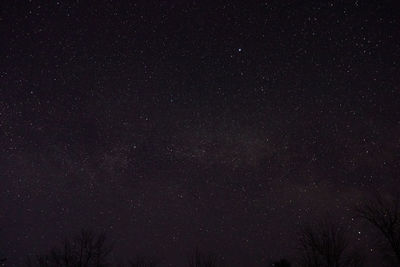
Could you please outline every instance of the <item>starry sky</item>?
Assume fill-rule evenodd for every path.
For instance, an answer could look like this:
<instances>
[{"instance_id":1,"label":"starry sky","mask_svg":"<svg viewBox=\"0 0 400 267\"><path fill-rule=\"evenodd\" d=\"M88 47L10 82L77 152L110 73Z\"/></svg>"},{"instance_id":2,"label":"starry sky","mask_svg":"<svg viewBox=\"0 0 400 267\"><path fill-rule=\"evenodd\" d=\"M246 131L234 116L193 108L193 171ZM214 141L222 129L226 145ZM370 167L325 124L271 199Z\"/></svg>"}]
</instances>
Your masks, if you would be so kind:
<instances>
[{"instance_id":1,"label":"starry sky","mask_svg":"<svg viewBox=\"0 0 400 267\"><path fill-rule=\"evenodd\" d=\"M371 261L377 256L366 228L354 217L353 208L375 189L387 195L400 186L400 16L395 1L185 1L181 0L139 1L6 1L0 3L0 248L11 266L19 266L26 255L41 253L82 228L106 231L115 244L113 257L126 259L134 255L156 256L165 266L183 266L190 251L197 247L223 255L230 266L264 266L270 259L293 258L294 234L298 227L328 214L348 227L354 248L359 247Z\"/></svg>"}]
</instances>

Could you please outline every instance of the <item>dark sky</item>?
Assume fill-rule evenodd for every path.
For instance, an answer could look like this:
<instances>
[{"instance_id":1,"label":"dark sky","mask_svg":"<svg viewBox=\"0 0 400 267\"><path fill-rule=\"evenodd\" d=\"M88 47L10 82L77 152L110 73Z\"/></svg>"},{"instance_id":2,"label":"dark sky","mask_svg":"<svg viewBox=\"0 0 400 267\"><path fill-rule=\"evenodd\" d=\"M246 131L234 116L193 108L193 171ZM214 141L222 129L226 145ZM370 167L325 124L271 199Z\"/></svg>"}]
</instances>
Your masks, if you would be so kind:
<instances>
[{"instance_id":1,"label":"dark sky","mask_svg":"<svg viewBox=\"0 0 400 267\"><path fill-rule=\"evenodd\" d=\"M115 243L114 257L128 258L134 255L155 255L166 266L183 266L187 254L196 247L222 254L231 266L261 266L271 259L293 256L294 234L299 226L328 215L348 226L354 247L361 246L367 258L377 257L368 235L351 210L374 189L386 194L400 186L400 12L394 1L228 1L93 1L7 1L0 1L0 248L9 259L10 266L18 266L26 255L43 252L83 227L106 232Z\"/></svg>"}]
</instances>

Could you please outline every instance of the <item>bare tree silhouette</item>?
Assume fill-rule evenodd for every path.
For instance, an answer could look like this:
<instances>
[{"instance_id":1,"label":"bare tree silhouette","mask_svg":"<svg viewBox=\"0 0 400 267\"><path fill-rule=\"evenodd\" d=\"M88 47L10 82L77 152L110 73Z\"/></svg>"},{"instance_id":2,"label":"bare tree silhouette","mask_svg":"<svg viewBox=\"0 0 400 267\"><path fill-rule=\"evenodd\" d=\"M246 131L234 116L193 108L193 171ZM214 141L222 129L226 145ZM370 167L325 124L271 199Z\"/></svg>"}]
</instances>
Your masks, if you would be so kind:
<instances>
[{"instance_id":1,"label":"bare tree silhouette","mask_svg":"<svg viewBox=\"0 0 400 267\"><path fill-rule=\"evenodd\" d=\"M72 239L65 239L62 247L52 249L48 254L42 255L37 255L35 259L28 258L27 262L27 266L38 267L103 267L110 266L107 259L110 252L111 252L112 246L107 243L105 234L101 234L97 235L90 231L82 230L79 235Z\"/></svg>"},{"instance_id":2,"label":"bare tree silhouette","mask_svg":"<svg viewBox=\"0 0 400 267\"><path fill-rule=\"evenodd\" d=\"M156 260L140 257L139 257L133 261L130 261L129 264L130 267L156 267L158 265Z\"/></svg>"},{"instance_id":3,"label":"bare tree silhouette","mask_svg":"<svg viewBox=\"0 0 400 267\"><path fill-rule=\"evenodd\" d=\"M289 261L285 259L280 259L279 261L272 263L272 266L275 267L291 267L291 265Z\"/></svg>"},{"instance_id":4,"label":"bare tree silhouette","mask_svg":"<svg viewBox=\"0 0 400 267\"><path fill-rule=\"evenodd\" d=\"M188 266L191 267L215 267L222 266L222 264L216 255L209 253L210 254L205 254L201 252L197 247L193 254L189 257L189 262Z\"/></svg>"},{"instance_id":5,"label":"bare tree silhouette","mask_svg":"<svg viewBox=\"0 0 400 267\"><path fill-rule=\"evenodd\" d=\"M360 256L356 252L351 252L348 248L349 243L344 229L338 225L327 221L322 221L312 226L307 226L301 229L299 241L300 259L300 266L307 267L339 267L362 266L362 261Z\"/></svg>"},{"instance_id":6,"label":"bare tree silhouette","mask_svg":"<svg viewBox=\"0 0 400 267\"><path fill-rule=\"evenodd\" d=\"M368 201L357 208L356 210L359 216L367 221L380 231L387 243L386 250L385 252L391 251L393 255L384 255L387 257L394 257L397 262L397 266L400 265L400 200L399 196L391 199L385 198L380 194L376 194L374 198L370 201Z\"/></svg>"},{"instance_id":7,"label":"bare tree silhouette","mask_svg":"<svg viewBox=\"0 0 400 267\"><path fill-rule=\"evenodd\" d=\"M0 255L0 266L5 266L7 258L5 256L4 258L4 254L3 256L1 252Z\"/></svg>"}]
</instances>

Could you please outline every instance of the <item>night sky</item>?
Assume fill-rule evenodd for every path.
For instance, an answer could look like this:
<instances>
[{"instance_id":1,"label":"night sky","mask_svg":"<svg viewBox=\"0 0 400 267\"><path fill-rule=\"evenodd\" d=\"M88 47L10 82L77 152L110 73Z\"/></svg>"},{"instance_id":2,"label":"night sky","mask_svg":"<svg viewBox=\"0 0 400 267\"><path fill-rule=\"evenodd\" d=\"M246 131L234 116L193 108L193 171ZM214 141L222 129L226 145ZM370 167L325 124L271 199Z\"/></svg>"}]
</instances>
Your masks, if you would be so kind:
<instances>
[{"instance_id":1,"label":"night sky","mask_svg":"<svg viewBox=\"0 0 400 267\"><path fill-rule=\"evenodd\" d=\"M353 208L375 190L387 195L400 186L400 12L395 1L228 1L94 1L6 1L0 3L0 249L10 266L19 266L26 256L44 252L83 228L106 232L115 243L113 258L127 259L135 255L155 256L165 266L184 266L188 254L196 247L222 255L230 266L265 266L271 259L294 258L294 234L300 226L326 216L342 222L349 230L353 247L358 247L372 263L377 256L367 228L354 217Z\"/></svg>"}]
</instances>

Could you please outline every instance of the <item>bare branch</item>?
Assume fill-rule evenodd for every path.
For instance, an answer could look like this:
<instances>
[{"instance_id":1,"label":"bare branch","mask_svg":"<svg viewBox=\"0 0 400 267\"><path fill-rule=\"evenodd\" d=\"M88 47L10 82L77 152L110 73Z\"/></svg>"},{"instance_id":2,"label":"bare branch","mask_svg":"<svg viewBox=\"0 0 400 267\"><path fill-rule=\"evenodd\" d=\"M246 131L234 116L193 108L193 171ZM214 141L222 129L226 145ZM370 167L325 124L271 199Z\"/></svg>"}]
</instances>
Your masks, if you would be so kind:
<instances>
[{"instance_id":1,"label":"bare branch","mask_svg":"<svg viewBox=\"0 0 400 267\"><path fill-rule=\"evenodd\" d=\"M399 195L392 199L385 198L378 194L377 194L372 201L368 201L361 206L357 207L356 211L359 216L367 221L380 231L390 247L398 262L400 265L400 211L399 207L400 203Z\"/></svg>"},{"instance_id":2,"label":"bare branch","mask_svg":"<svg viewBox=\"0 0 400 267\"><path fill-rule=\"evenodd\" d=\"M317 224L312 226L310 225L303 227L300 231L299 245L301 266L308 267L314 267L321 266L334 267L357 266L355 262L360 262L356 259L356 255L348 250L348 241L345 230L340 226L327 221L322 221Z\"/></svg>"}]
</instances>

